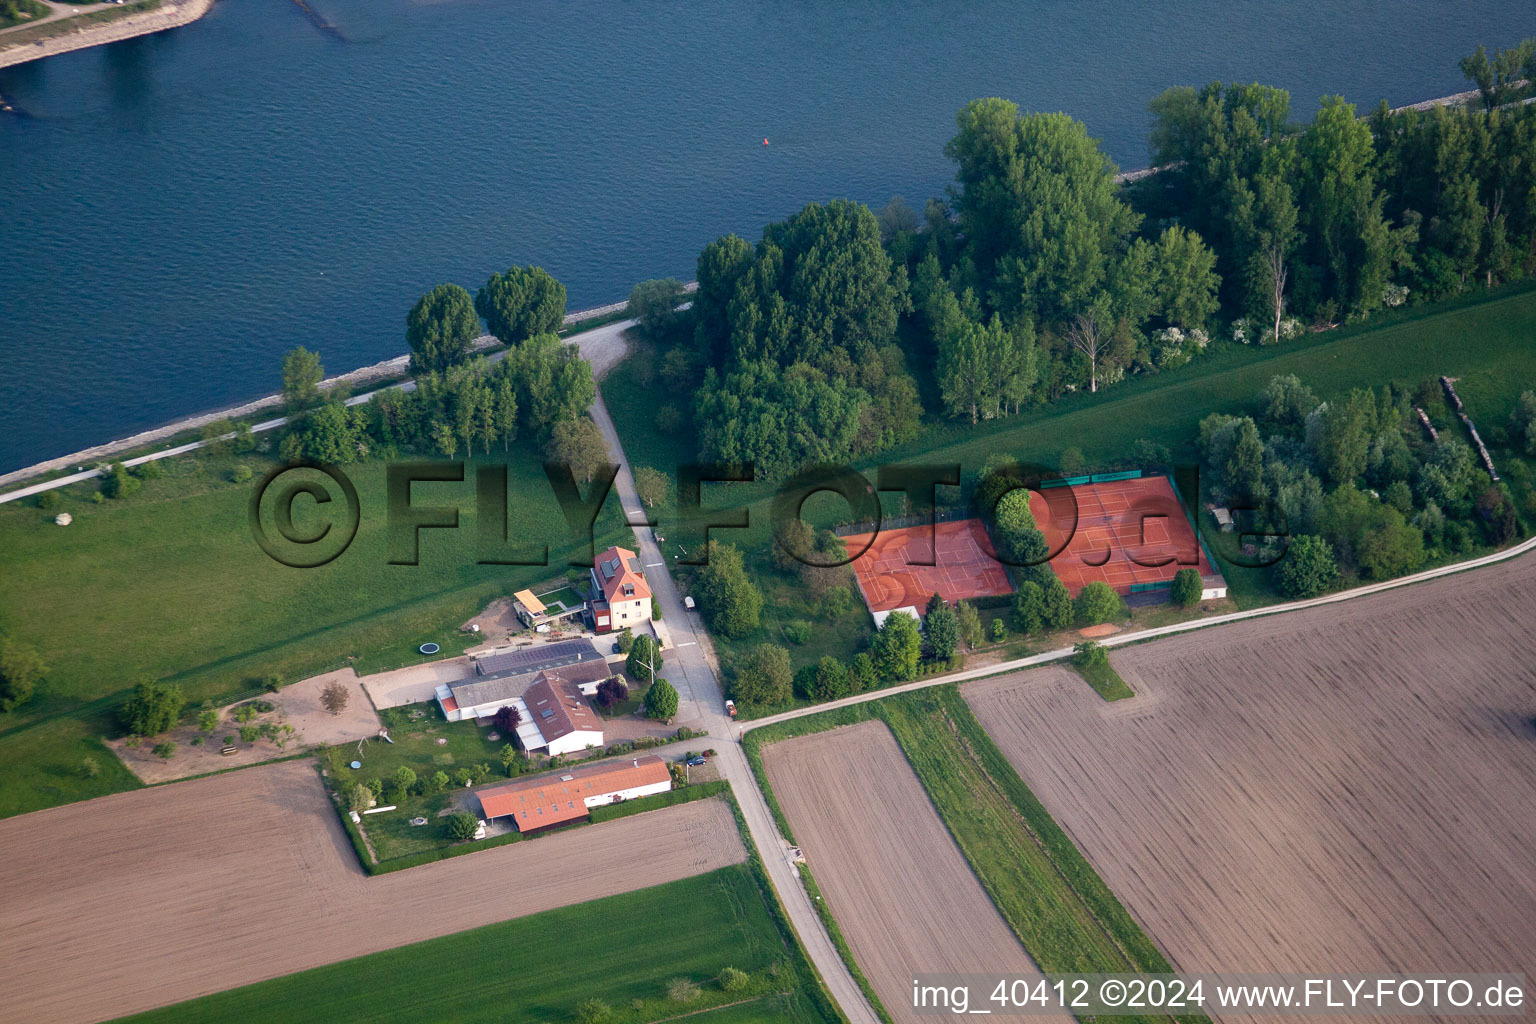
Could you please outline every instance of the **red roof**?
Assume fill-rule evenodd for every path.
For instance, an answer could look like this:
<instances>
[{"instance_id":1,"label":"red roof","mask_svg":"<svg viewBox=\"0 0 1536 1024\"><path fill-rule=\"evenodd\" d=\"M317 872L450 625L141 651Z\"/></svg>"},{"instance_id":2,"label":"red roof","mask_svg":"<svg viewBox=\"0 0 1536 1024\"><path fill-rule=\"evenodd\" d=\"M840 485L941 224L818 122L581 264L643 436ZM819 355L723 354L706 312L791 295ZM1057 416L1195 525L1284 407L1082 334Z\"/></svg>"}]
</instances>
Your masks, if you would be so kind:
<instances>
[{"instance_id":1,"label":"red roof","mask_svg":"<svg viewBox=\"0 0 1536 1024\"><path fill-rule=\"evenodd\" d=\"M549 774L486 787L477 793L487 819L511 815L520 831L544 828L585 817L589 811L585 799L610 797L613 793L671 780L664 759L653 754L631 760L573 769L557 775Z\"/></svg>"},{"instance_id":2,"label":"red roof","mask_svg":"<svg viewBox=\"0 0 1536 1024\"><path fill-rule=\"evenodd\" d=\"M635 552L615 546L602 553L595 561L595 568L605 597L609 602L642 599L648 599L652 596Z\"/></svg>"}]
</instances>

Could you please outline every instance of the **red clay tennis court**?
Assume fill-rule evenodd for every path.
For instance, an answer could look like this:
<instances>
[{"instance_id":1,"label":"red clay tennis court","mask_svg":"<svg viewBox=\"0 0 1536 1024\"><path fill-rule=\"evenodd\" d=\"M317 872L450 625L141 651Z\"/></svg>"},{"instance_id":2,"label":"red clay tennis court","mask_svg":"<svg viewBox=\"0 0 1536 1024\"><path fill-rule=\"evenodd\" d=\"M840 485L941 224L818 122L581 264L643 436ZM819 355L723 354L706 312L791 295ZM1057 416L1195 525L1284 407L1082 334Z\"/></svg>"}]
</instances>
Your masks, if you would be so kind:
<instances>
[{"instance_id":1,"label":"red clay tennis court","mask_svg":"<svg viewBox=\"0 0 1536 1024\"><path fill-rule=\"evenodd\" d=\"M929 544L930 529L927 525L879 531L869 549L853 561L857 581L870 611L881 621L885 612L911 607L921 614L932 594L938 593L950 603L963 599L1012 593L1012 586L1003 566L990 556L991 547L981 520L975 518L937 524L933 529L934 552ZM871 533L846 536L843 541L850 552L858 551L871 541ZM934 565L910 564L914 562L934 562Z\"/></svg>"},{"instance_id":2,"label":"red clay tennis court","mask_svg":"<svg viewBox=\"0 0 1536 1024\"><path fill-rule=\"evenodd\" d=\"M1081 483L1030 493L1030 508L1052 551L1071 533L1069 543L1049 564L1074 596L1090 581L1101 580L1123 595L1169 583L1180 568L1197 567L1203 578L1215 575L1171 483L1166 475ZM1161 565L1138 564L1165 562Z\"/></svg>"}]
</instances>

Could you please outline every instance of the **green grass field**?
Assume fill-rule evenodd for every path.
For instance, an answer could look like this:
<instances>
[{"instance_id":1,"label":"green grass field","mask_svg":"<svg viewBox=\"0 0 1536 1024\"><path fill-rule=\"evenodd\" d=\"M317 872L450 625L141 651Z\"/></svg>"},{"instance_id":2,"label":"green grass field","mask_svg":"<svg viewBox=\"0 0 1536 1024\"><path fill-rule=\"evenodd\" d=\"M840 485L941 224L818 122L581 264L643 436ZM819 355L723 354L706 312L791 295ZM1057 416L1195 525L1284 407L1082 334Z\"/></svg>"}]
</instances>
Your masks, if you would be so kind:
<instances>
[{"instance_id":1,"label":"green grass field","mask_svg":"<svg viewBox=\"0 0 1536 1024\"><path fill-rule=\"evenodd\" d=\"M995 905L1036 962L1047 972L1168 972L1168 962L1022 781L976 720L954 686L942 686L890 697L749 732L746 748L757 778L787 838L792 834L762 770L762 745L873 718L888 724L938 812Z\"/></svg>"},{"instance_id":2,"label":"green grass field","mask_svg":"<svg viewBox=\"0 0 1536 1024\"><path fill-rule=\"evenodd\" d=\"M1536 285L1524 283L1447 304L1403 310L1376 320L1272 347L1221 345L1200 360L1176 371L1136 377L1095 394L1078 394L1014 416L973 425L929 418L916 442L882 455L878 462L960 463L965 474L975 474L990 456L1002 454L1053 466L1065 448L1077 448L1091 465L1127 458L1139 438L1162 444L1185 462L1194 463L1198 421L1212 411L1257 412L1259 392L1272 376L1295 373L1325 401L1357 387L1378 387L1390 381L1409 386L1442 373L1456 378L1466 404L1483 429L1505 422L1519 393L1536 385ZM711 531L714 538L742 547L749 571L766 595L763 627L740 641L716 640L725 661L768 639L788 646L796 668L827 654L845 658L857 651L873 627L861 603L836 619L818 618L791 577L772 567L769 515L771 485L709 486L704 500L707 508L749 507L751 529ZM644 390L623 365L602 383L607 403L633 464L666 468L691 455L689 426L669 437L654 429L654 403L642 400ZM1235 603L1245 608L1280 600L1268 571L1241 570L1222 563ZM807 520L830 520L845 513L841 500L826 495L807 504ZM815 639L802 648L783 639L782 626L793 619L813 622ZM1494 446L1500 462L1514 460L1508 449ZM1526 510L1527 523L1536 522L1536 508ZM873 466L860 466L873 481Z\"/></svg>"},{"instance_id":3,"label":"green grass field","mask_svg":"<svg viewBox=\"0 0 1536 1024\"><path fill-rule=\"evenodd\" d=\"M779 928L752 866L741 865L643 890L502 923L319 968L127 1018L139 1024L217 1021L306 1024L313 1021L518 1024L573 1020L582 1001L597 998L612 1009L607 1024L646 1024L698 1012L690 1019L718 1024L763 1021L815 1024L832 1021L808 988L816 984L797 964L803 962ZM717 978L727 965L750 973L749 985L734 992L723 992ZM668 981L685 977L700 986L697 997L683 1004L668 997Z\"/></svg>"},{"instance_id":4,"label":"green grass field","mask_svg":"<svg viewBox=\"0 0 1536 1024\"><path fill-rule=\"evenodd\" d=\"M1102 697L1107 701L1121 700L1134 696L1134 692L1107 660L1102 663L1091 665L1072 665L1073 669Z\"/></svg>"},{"instance_id":5,"label":"green grass field","mask_svg":"<svg viewBox=\"0 0 1536 1024\"><path fill-rule=\"evenodd\" d=\"M380 460L346 468L358 491L362 519L355 542L336 560L318 569L291 569L268 558L252 539L247 506L257 482L228 483L230 467L244 461L260 476L272 463L263 457L189 456L164 460L165 475L124 499L92 504L89 483L68 487L63 508L75 517L72 526L59 529L32 499L0 506L0 577L5 579L0 629L35 646L51 670L31 701L0 721L0 817L135 786L96 738L116 731L112 713L123 692L144 676L178 682L194 706L206 700L222 703L252 693L258 679L274 673L287 682L349 664L366 674L422 660L416 646L431 639L452 656L468 642L455 628L495 597L565 576L567 561L590 556L568 540L563 518L532 452L517 449L509 458L510 519L516 536L549 538L549 567L476 565L474 469L467 468L465 483L416 484L415 505L456 505L461 511L459 529L422 531L418 566L390 565L386 540L385 469ZM616 541L622 528L615 501L598 521L597 549ZM315 528L314 506L303 498L296 505L295 526ZM81 777L78 767L88 754L103 768L93 780Z\"/></svg>"}]
</instances>

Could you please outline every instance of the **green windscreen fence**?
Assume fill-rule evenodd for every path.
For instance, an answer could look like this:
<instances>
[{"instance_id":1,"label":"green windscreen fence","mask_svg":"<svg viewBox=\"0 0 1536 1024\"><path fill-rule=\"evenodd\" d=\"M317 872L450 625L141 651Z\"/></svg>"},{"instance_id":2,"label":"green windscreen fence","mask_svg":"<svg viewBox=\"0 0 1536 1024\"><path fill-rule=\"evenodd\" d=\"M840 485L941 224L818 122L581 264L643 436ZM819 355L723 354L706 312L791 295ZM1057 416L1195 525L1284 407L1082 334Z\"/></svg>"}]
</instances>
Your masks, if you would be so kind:
<instances>
[{"instance_id":1,"label":"green windscreen fence","mask_svg":"<svg viewBox=\"0 0 1536 1024\"><path fill-rule=\"evenodd\" d=\"M1095 483L1119 481L1124 480L1138 479L1142 477L1142 470L1131 470L1121 472L1096 474L1092 475L1091 482Z\"/></svg>"}]
</instances>

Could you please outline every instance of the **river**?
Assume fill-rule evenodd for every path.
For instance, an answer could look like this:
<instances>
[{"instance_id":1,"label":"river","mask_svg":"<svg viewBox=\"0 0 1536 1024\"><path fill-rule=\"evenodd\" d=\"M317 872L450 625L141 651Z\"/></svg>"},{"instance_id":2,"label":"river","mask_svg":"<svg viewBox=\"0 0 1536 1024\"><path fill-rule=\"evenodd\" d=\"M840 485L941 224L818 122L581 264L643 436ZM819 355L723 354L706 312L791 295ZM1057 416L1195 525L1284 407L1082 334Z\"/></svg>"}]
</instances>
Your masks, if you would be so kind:
<instances>
[{"instance_id":1,"label":"river","mask_svg":"<svg viewBox=\"0 0 1536 1024\"><path fill-rule=\"evenodd\" d=\"M186 28L0 71L0 91L20 112L0 116L0 472L190 414L276 390L281 353L298 344L318 350L333 373L403 352L403 315L418 294L444 280L471 288L510 263L541 263L568 285L572 308L620 299L639 278L691 275L702 244L731 230L755 240L763 224L814 200L845 196L877 205L902 194L917 208L952 179L942 151L958 107L977 95L1007 95L1028 109L1064 110L1084 120L1124 168L1146 164L1147 100L1168 84L1254 78L1291 89L1297 113L1310 113L1319 95L1336 91L1363 105L1409 102L1466 88L1455 61L1480 43L1505 47L1536 31L1529 0L1490 0L1473 11L1440 1L1269 3L1194 0L1173 4L851 2L756 5L485 0L310 0L328 32L290 0L221 0L206 18Z\"/></svg>"}]
</instances>

